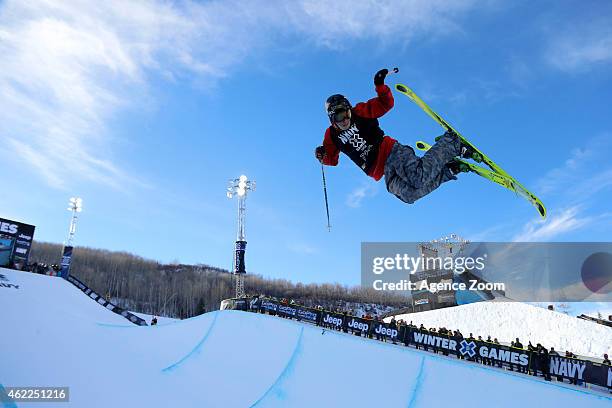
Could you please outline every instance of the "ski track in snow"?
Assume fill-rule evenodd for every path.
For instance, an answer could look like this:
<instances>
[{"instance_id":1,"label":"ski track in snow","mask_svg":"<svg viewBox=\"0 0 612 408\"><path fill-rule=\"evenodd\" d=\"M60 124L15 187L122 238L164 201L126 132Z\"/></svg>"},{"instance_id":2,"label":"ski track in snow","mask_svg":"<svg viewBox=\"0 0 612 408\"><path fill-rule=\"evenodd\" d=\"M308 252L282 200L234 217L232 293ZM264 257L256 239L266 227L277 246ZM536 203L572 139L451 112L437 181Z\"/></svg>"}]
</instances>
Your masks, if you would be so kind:
<instances>
[{"instance_id":1,"label":"ski track in snow","mask_svg":"<svg viewBox=\"0 0 612 408\"><path fill-rule=\"evenodd\" d=\"M217 312L213 312L214 316L213 320L206 333L194 348L186 355L182 359L171 365L161 370L164 372L168 372L176 369L182 365L186 361L191 357L200 351L201 348L206 341L213 329L217 320L219 313Z\"/></svg>"}]
</instances>

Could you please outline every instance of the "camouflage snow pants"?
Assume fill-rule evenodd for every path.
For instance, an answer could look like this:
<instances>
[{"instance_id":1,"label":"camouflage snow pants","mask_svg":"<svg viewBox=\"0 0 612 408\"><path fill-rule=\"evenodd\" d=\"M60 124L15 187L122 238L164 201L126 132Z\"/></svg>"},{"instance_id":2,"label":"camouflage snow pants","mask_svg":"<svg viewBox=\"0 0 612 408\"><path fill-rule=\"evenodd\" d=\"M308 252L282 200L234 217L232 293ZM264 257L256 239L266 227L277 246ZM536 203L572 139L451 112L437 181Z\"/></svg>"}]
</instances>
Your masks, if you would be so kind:
<instances>
[{"instance_id":1,"label":"camouflage snow pants","mask_svg":"<svg viewBox=\"0 0 612 408\"><path fill-rule=\"evenodd\" d=\"M428 194L445 182L456 178L446 164L460 154L460 140L456 135L447 133L428 150L423 157L418 157L412 148L396 142L386 160L384 174L387 190L403 201L411 204L420 198Z\"/></svg>"}]
</instances>

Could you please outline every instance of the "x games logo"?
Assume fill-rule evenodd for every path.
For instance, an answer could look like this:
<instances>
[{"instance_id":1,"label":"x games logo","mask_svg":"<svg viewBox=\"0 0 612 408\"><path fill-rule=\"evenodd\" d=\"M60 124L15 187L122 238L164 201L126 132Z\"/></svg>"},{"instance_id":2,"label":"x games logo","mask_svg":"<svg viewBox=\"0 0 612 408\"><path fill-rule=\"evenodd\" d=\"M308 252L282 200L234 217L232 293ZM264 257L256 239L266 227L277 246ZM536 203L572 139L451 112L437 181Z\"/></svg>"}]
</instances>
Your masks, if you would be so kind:
<instances>
[{"instance_id":1,"label":"x games logo","mask_svg":"<svg viewBox=\"0 0 612 408\"><path fill-rule=\"evenodd\" d=\"M473 341L467 342L466 340L462 340L460 344L460 350L459 350L462 355L466 355L467 354L471 359L476 353L475 351L476 345Z\"/></svg>"}]
</instances>

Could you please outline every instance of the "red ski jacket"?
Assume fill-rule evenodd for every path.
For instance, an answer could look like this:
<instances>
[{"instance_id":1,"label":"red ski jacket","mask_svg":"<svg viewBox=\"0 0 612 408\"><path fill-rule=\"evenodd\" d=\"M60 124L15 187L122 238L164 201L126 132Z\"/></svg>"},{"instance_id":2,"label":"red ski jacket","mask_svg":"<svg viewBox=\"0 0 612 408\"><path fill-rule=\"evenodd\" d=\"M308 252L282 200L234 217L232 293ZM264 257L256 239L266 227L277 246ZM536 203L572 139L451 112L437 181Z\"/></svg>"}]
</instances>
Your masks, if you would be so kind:
<instances>
[{"instance_id":1,"label":"red ski jacket","mask_svg":"<svg viewBox=\"0 0 612 408\"><path fill-rule=\"evenodd\" d=\"M376 87L377 97L371 99L364 103L359 103L351 109L351 125L348 130L342 131L332 126L326 130L323 143L326 153L323 159L323 164L333 166L338 165L339 153L342 151L359 167L368 175L378 181L383 177L385 162L396 140L386 135L380 127L377 119L381 117L394 106L394 99L390 88L384 84Z\"/></svg>"}]
</instances>

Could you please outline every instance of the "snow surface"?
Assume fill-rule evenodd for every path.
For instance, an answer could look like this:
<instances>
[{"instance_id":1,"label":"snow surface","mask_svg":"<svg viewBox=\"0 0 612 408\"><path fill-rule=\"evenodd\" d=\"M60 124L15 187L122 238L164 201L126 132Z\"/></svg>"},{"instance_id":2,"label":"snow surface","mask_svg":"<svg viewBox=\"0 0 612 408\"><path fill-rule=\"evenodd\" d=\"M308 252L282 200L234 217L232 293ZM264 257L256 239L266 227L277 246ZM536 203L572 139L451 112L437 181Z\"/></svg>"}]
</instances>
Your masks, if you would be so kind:
<instances>
[{"instance_id":1,"label":"snow surface","mask_svg":"<svg viewBox=\"0 0 612 408\"><path fill-rule=\"evenodd\" d=\"M444 405L514 407L518 406L561 407L609 407L612 398L566 385L551 383L412 349L382 343L270 316L234 311L217 311L193 318L146 327L136 326L98 305L69 283L58 278L0 269L10 283L19 285L19 289L0 287L0 306L2 333L0 337L0 386L70 386L70 403L57 403L57 407L117 407L121 406L174 407L371 407L375 406L432 407Z\"/></svg>"},{"instance_id":2,"label":"snow surface","mask_svg":"<svg viewBox=\"0 0 612 408\"><path fill-rule=\"evenodd\" d=\"M534 346L539 343L548 348L553 347L558 351L571 351L577 355L603 358L604 353L612 354L612 328L557 312L518 302L508 302L488 301L416 313L399 315L395 316L397 320L401 319L416 325L424 324L426 328L434 328L445 327L451 330L459 329L466 338L471 332L476 337L480 335L485 340L489 334L493 338L497 338L500 342L508 344L518 337L525 348L530 340Z\"/></svg>"},{"instance_id":3,"label":"snow surface","mask_svg":"<svg viewBox=\"0 0 612 408\"><path fill-rule=\"evenodd\" d=\"M143 319L150 325L152 320L154 316L157 317L158 323L159 324L165 324L170 323L181 320L182 319L179 319L167 317L157 315L153 315L142 313L130 311L133 314Z\"/></svg>"}]
</instances>

